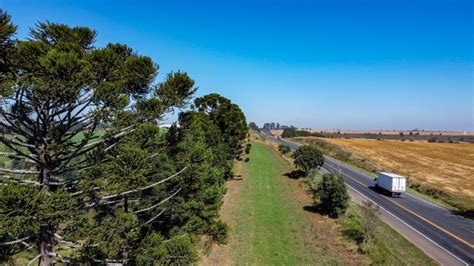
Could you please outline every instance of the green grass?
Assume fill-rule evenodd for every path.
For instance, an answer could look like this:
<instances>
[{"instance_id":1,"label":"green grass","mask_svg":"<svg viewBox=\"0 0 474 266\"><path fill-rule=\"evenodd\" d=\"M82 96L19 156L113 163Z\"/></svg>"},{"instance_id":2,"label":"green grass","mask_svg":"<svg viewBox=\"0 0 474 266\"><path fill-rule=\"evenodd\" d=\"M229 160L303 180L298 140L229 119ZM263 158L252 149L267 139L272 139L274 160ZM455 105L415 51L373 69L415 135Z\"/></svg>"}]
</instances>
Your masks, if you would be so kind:
<instances>
[{"instance_id":1,"label":"green grass","mask_svg":"<svg viewBox=\"0 0 474 266\"><path fill-rule=\"evenodd\" d=\"M375 231L375 236L370 245L361 249L372 261L376 265L436 265L436 263L428 257L420 250L415 246L378 218L377 220L377 227ZM341 231L350 239L356 240L361 238L363 229L362 230L361 206L351 203L351 204L346 214L338 221L341 227Z\"/></svg>"},{"instance_id":2,"label":"green grass","mask_svg":"<svg viewBox=\"0 0 474 266\"><path fill-rule=\"evenodd\" d=\"M231 206L230 214L236 221L235 227L231 229L233 240L230 244L235 264L240 265L304 265L343 264L343 259L328 254L328 243L319 240L317 235L308 236L308 227L312 225L305 215L303 208L295 199L290 187L286 185L284 178L282 174L291 170L287 162L282 159L271 147L260 143L252 143L249 163L244 163L242 171L243 180L238 182L243 182L238 198L234 199L238 203ZM376 237L370 246L359 251L375 264L388 265L431 265L435 263L421 251L379 219L377 222ZM336 227L342 232L349 230L361 230L360 206L351 203L348 213L338 220L334 220ZM341 239L341 245L345 246L344 241L353 242L351 237Z\"/></svg>"},{"instance_id":3,"label":"green grass","mask_svg":"<svg viewBox=\"0 0 474 266\"><path fill-rule=\"evenodd\" d=\"M236 265L290 265L341 264L337 258L325 256L324 251L328 247L322 242L310 243L310 239L318 236L307 236L308 221L302 207L297 205L292 197L290 188L283 184L282 175L289 167L287 163L277 155L269 146L259 143L253 143L250 155L250 161L245 164L242 171L244 177L240 195L236 200L240 203L230 212L236 220L236 225L231 232L234 236L234 240L231 246Z\"/></svg>"}]
</instances>

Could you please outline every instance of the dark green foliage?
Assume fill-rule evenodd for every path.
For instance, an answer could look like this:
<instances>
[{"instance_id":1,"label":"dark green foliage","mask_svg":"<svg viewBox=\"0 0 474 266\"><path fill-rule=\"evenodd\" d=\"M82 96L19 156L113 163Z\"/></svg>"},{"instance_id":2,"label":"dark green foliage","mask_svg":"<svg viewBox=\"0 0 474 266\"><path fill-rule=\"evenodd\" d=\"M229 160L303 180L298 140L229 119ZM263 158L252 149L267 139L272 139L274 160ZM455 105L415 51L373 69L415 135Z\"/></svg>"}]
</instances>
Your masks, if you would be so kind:
<instances>
[{"instance_id":1,"label":"dark green foliage","mask_svg":"<svg viewBox=\"0 0 474 266\"><path fill-rule=\"evenodd\" d=\"M343 178L330 174L324 174L323 177L316 190L316 195L319 199L320 205L321 210L326 213L331 217L336 218L345 213L349 203L349 197Z\"/></svg>"},{"instance_id":2,"label":"dark green foliage","mask_svg":"<svg viewBox=\"0 0 474 266\"><path fill-rule=\"evenodd\" d=\"M165 106L172 107L182 108L186 106L191 97L195 92L197 90L194 86L194 81L185 73L177 71L179 72L173 73L174 72L169 73L165 82L159 84L157 91L158 95L163 102Z\"/></svg>"},{"instance_id":3,"label":"dark green foliage","mask_svg":"<svg viewBox=\"0 0 474 266\"><path fill-rule=\"evenodd\" d=\"M302 130L290 129L284 129L282 135L280 136L284 138L301 137L307 137L311 136L318 137L324 137L324 135L320 133L311 133L307 131Z\"/></svg>"},{"instance_id":4,"label":"dark green foliage","mask_svg":"<svg viewBox=\"0 0 474 266\"><path fill-rule=\"evenodd\" d=\"M210 232L209 234L212 240L217 243L222 244L226 244L227 242L228 234L229 230L229 226L225 223L219 220L210 227Z\"/></svg>"},{"instance_id":5,"label":"dark green foliage","mask_svg":"<svg viewBox=\"0 0 474 266\"><path fill-rule=\"evenodd\" d=\"M137 259L136 261L138 265L191 265L196 262L198 258L198 254L195 246L191 240L187 235L178 236L168 240L165 240L162 236L157 233L153 233L145 238L140 245L139 249L137 251Z\"/></svg>"},{"instance_id":6,"label":"dark green foliage","mask_svg":"<svg viewBox=\"0 0 474 266\"><path fill-rule=\"evenodd\" d=\"M278 147L279 152L282 154L286 154L291 152L291 149L286 145L280 144Z\"/></svg>"},{"instance_id":7,"label":"dark green foliage","mask_svg":"<svg viewBox=\"0 0 474 266\"><path fill-rule=\"evenodd\" d=\"M16 32L16 26L11 23L11 18L5 11L0 8L0 96L7 95L11 90L11 85L8 81L10 80L14 74L14 70L12 67L12 60L14 59L16 50L15 51L16 41L13 37Z\"/></svg>"},{"instance_id":8,"label":"dark green foliage","mask_svg":"<svg viewBox=\"0 0 474 266\"><path fill-rule=\"evenodd\" d=\"M238 105L234 104L228 99L221 96L219 94L213 93L202 97L196 98L194 102L195 107L201 112L208 114L212 122L220 129L225 143L228 149L227 154L227 159L234 159L239 157L242 149L242 144L246 137L248 132L248 129L245 116Z\"/></svg>"},{"instance_id":9,"label":"dark green foliage","mask_svg":"<svg viewBox=\"0 0 474 266\"><path fill-rule=\"evenodd\" d=\"M304 145L305 146L301 146L293 153L294 163L299 167L305 172L305 175L308 175L310 171L318 168L324 164L324 157L321 151L318 149L312 146L308 146Z\"/></svg>"},{"instance_id":10,"label":"dark green foliage","mask_svg":"<svg viewBox=\"0 0 474 266\"><path fill-rule=\"evenodd\" d=\"M170 212L171 225L180 226L185 226L185 232L197 232L203 234L208 232L218 216L218 211L222 203L222 199L226 190L224 184L227 176L230 171L230 163L224 159L226 148L222 140L223 139L219 130L211 121L206 114L198 112L187 112L180 115L179 122L181 126L177 131L170 130L169 138L178 139L176 146L173 151L173 157L179 164L188 165L188 170L172 182L168 183L172 186L178 186L183 190L172 200L173 204L173 208ZM171 135L174 131L178 136Z\"/></svg>"},{"instance_id":11,"label":"dark green foliage","mask_svg":"<svg viewBox=\"0 0 474 266\"><path fill-rule=\"evenodd\" d=\"M247 143L245 147L245 153L248 154L250 153L251 145L250 143Z\"/></svg>"},{"instance_id":12,"label":"dark green foliage","mask_svg":"<svg viewBox=\"0 0 474 266\"><path fill-rule=\"evenodd\" d=\"M256 123L252 122L250 122L248 126L248 128L257 132L260 132L260 130L258 126L257 127Z\"/></svg>"}]
</instances>

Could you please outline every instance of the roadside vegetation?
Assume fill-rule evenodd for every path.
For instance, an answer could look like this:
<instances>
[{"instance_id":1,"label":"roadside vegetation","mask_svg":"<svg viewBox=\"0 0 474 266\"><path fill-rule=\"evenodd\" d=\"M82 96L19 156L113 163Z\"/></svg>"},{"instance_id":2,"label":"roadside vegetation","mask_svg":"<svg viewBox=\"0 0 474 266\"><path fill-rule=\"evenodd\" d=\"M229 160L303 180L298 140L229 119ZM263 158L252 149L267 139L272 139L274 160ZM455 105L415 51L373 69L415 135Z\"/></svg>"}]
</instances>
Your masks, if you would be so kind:
<instances>
[{"instance_id":1,"label":"roadside vegetation","mask_svg":"<svg viewBox=\"0 0 474 266\"><path fill-rule=\"evenodd\" d=\"M364 214L363 207L351 202L348 197L345 185L335 176L327 175L324 181L323 175L311 170L307 178L302 170L297 170L290 151L284 152L282 147L275 147L254 136L248 163L240 162L241 168L239 176L232 185L238 187L238 192L233 186L231 198L226 198L226 209L222 210L226 222L231 225L229 233L229 246L214 246L210 255L203 260L203 265L310 265L331 264L360 265L379 264L386 265L403 264L434 265L433 261L400 235L382 222L377 216L373 206Z\"/></svg>"},{"instance_id":2,"label":"roadside vegetation","mask_svg":"<svg viewBox=\"0 0 474 266\"><path fill-rule=\"evenodd\" d=\"M327 155L346 163L350 166L355 167L373 176L379 171L392 171L408 177L408 186L409 191L425 199L450 209L468 218L474 218L474 197L472 193L474 184L470 176L474 176L474 144L461 144L414 142L384 141L357 139L323 139L311 138L293 138L294 141L307 145L318 147ZM443 184L442 188L435 184ZM459 186L460 182L465 185Z\"/></svg>"},{"instance_id":3,"label":"roadside vegetation","mask_svg":"<svg viewBox=\"0 0 474 266\"><path fill-rule=\"evenodd\" d=\"M305 180L311 194L315 200L316 210L322 213L337 218L333 220L337 225L338 231L348 240L357 245L357 252L369 258L372 264L379 265L436 265L436 263L429 258L415 246L398 233L383 222L377 215L378 210L377 206L370 202L357 203L349 200L344 183L340 178L330 174L321 174L317 172L312 172Z\"/></svg>"},{"instance_id":4,"label":"roadside vegetation","mask_svg":"<svg viewBox=\"0 0 474 266\"><path fill-rule=\"evenodd\" d=\"M195 82L184 72L170 72L162 83L154 83L159 68L150 58L139 54L123 44L109 44L103 47L95 47L96 32L86 27L75 27L49 22L37 24L30 32L30 38L23 40L14 39L16 30L8 14L0 9L0 91L2 106L0 110L1 144L3 165L0 170L0 263L21 265L84 264L89 265L115 263L134 265L186 265L195 263L201 253L199 242L203 238L211 242L222 243L226 242L228 227L218 217L225 191L225 183L232 175L232 166L235 160L242 160L242 154L250 152L251 145L244 146L248 131L245 116L239 107L228 99L217 94L210 94L195 98ZM159 123L166 114L179 110L178 123L167 130L160 128Z\"/></svg>"}]
</instances>

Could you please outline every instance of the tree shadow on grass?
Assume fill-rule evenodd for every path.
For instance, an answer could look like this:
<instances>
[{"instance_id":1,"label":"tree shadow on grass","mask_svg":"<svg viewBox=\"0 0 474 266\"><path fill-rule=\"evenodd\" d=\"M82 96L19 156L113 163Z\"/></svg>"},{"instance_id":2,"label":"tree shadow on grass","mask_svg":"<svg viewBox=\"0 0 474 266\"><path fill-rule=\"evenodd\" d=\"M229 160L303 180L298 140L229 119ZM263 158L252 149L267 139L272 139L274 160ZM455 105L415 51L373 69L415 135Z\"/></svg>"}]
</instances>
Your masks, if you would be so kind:
<instances>
[{"instance_id":1,"label":"tree shadow on grass","mask_svg":"<svg viewBox=\"0 0 474 266\"><path fill-rule=\"evenodd\" d=\"M316 205L304 206L303 209L304 210L311 213L317 213L321 215L327 216L330 218L338 218L334 216L327 210L328 209L323 208L321 204L314 204Z\"/></svg>"},{"instance_id":2,"label":"tree shadow on grass","mask_svg":"<svg viewBox=\"0 0 474 266\"><path fill-rule=\"evenodd\" d=\"M315 213L323 214L323 211L321 207L319 206L321 205L313 205L309 206L304 206L303 209L308 212Z\"/></svg>"},{"instance_id":3,"label":"tree shadow on grass","mask_svg":"<svg viewBox=\"0 0 474 266\"><path fill-rule=\"evenodd\" d=\"M294 171L287 173L284 174L284 176L286 176L291 179L298 179L305 176L305 175L304 171L300 170L294 170Z\"/></svg>"},{"instance_id":4,"label":"tree shadow on grass","mask_svg":"<svg viewBox=\"0 0 474 266\"><path fill-rule=\"evenodd\" d=\"M231 176L229 180L233 180L238 181L244 180L243 179L242 175L238 174L240 175L235 175Z\"/></svg>"}]
</instances>

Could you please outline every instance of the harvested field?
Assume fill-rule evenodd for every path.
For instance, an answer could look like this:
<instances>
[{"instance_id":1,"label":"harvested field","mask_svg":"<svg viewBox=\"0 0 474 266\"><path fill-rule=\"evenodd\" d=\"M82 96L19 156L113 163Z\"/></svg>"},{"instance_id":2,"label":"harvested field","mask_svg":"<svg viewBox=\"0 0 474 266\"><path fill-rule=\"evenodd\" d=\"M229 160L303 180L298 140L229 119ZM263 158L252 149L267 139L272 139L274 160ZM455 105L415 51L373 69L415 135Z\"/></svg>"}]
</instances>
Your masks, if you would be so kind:
<instances>
[{"instance_id":1,"label":"harvested field","mask_svg":"<svg viewBox=\"0 0 474 266\"><path fill-rule=\"evenodd\" d=\"M430 185L446 192L462 196L474 197L474 144L431 143L423 142L404 142L398 141L359 139L325 139L323 140L343 146L357 154L365 157L373 161L384 170L391 171L407 176L416 181Z\"/></svg>"}]
</instances>

